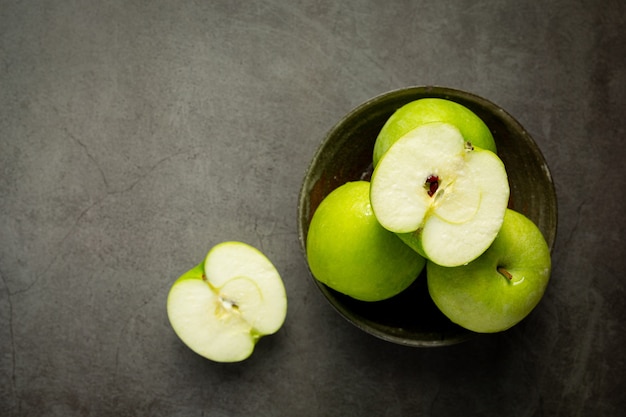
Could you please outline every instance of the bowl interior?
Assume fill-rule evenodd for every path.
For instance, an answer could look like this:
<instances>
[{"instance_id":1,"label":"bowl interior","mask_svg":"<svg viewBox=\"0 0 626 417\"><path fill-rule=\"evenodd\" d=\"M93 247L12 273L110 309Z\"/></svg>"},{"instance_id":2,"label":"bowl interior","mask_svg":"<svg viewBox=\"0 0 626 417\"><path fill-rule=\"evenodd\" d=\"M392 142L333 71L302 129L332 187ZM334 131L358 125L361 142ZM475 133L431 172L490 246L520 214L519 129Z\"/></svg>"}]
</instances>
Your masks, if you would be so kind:
<instances>
[{"instance_id":1,"label":"bowl interior","mask_svg":"<svg viewBox=\"0 0 626 417\"><path fill-rule=\"evenodd\" d=\"M403 105L416 99L430 97L443 98L457 102L469 108L482 118L493 134L499 154L506 167L511 191L509 207L523 213L539 226L551 250L555 242L557 223L557 204L554 186L547 164L535 142L517 121L502 109L487 100L469 93L444 87L412 87L383 94L357 107L332 128L317 151L306 173L301 190L298 209L299 238L301 247L306 257L306 239L311 218L317 207L326 195L344 183L362 179L369 180L372 170L372 157L375 140L381 128L394 111ZM413 346L440 346L458 343L476 335L453 323L440 312L427 294L425 270L408 289L393 298L378 302L362 302L334 291L313 278L314 282L335 309L350 322L370 334L395 343Z\"/></svg>"}]
</instances>

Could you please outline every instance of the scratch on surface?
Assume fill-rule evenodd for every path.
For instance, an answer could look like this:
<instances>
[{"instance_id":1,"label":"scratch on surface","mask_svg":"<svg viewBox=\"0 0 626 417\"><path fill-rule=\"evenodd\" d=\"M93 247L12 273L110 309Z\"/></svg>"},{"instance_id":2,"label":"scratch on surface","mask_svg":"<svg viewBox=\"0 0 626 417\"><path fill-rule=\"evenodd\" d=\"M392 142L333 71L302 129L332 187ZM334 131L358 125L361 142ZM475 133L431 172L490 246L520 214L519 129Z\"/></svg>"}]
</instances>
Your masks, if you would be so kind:
<instances>
[{"instance_id":1,"label":"scratch on surface","mask_svg":"<svg viewBox=\"0 0 626 417\"><path fill-rule=\"evenodd\" d=\"M345 36L339 36L332 32L337 28L331 30L317 19L313 19L297 7L287 2L273 1L263 10L257 8L256 14L251 16L255 17L262 13L271 13L284 22L288 29L266 25L243 25L237 20L241 27L258 32L262 35L268 33L274 34L280 39L284 39L286 34L291 38L296 35L298 42L306 47L299 49L315 52L325 59L332 59L328 51L324 49L324 45L332 45L333 49L349 55L351 59L359 60L357 68L375 68L379 74L379 78L388 80L393 85L399 85L400 81L395 72L391 71L389 66L376 57L365 48L361 49L359 54L352 54L354 47L346 41ZM367 90L368 86L363 83L363 78L354 72L342 70L342 75L349 78L357 86ZM312 93L324 101L333 105L338 104L328 97L320 93L317 89L313 89ZM295 77L295 83L308 86L306 78L300 77ZM314 32L316 36L306 36L309 30ZM287 30L294 27L296 30ZM373 94L366 94L367 97Z\"/></svg>"},{"instance_id":2,"label":"scratch on surface","mask_svg":"<svg viewBox=\"0 0 626 417\"><path fill-rule=\"evenodd\" d=\"M120 365L120 350L122 343L123 336L126 334L131 324L139 314L143 308L144 308L163 293L164 288L168 288L171 284L170 282L166 282L158 287L158 289L151 296L146 299L137 307L134 310L129 316L122 327L116 341L115 351L114 368L114 380L116 383L119 375Z\"/></svg>"},{"instance_id":3,"label":"scratch on surface","mask_svg":"<svg viewBox=\"0 0 626 417\"><path fill-rule=\"evenodd\" d=\"M62 253L62 249L66 241L72 236L75 231L77 226L89 211L100 204L105 200L106 196L104 196L97 199L91 204L89 206L82 210L69 228L66 234L53 246L58 249L47 265L43 268L41 273L37 274L33 280L25 287L9 293L9 295L15 295L27 292L35 286L43 275L44 277ZM108 182L103 170L95 158L89 151L86 145L66 129L66 134L83 149L87 156L97 168L104 184L108 191Z\"/></svg>"},{"instance_id":4,"label":"scratch on surface","mask_svg":"<svg viewBox=\"0 0 626 417\"><path fill-rule=\"evenodd\" d=\"M67 232L54 247L57 248L56 252L52 257L49 263L42 269L41 273L37 274L33 280L23 288L10 292L10 295L15 295L27 292L34 287L41 277L46 275L58 259L63 253L64 244L68 241L75 232L80 223L90 211L104 203L110 197L131 191L143 180L153 173L157 168L175 157L200 149L204 148L203 146L191 147L166 156L160 159L150 166L129 185L121 190L113 191L108 188L108 182L104 173L95 159L91 154L83 143L68 133L85 151L89 157L99 169L104 183L107 188L105 194L94 200L91 204L81 211L69 228Z\"/></svg>"},{"instance_id":5,"label":"scratch on surface","mask_svg":"<svg viewBox=\"0 0 626 417\"><path fill-rule=\"evenodd\" d=\"M432 415L434 414L434 411L437 404L438 404L441 390L440 384L438 382L436 385L436 390L431 401L430 400L428 412Z\"/></svg>"},{"instance_id":6,"label":"scratch on surface","mask_svg":"<svg viewBox=\"0 0 626 417\"><path fill-rule=\"evenodd\" d=\"M262 223L259 218L254 218L254 224L253 229L258 241L258 248L261 252L266 253L265 241L270 238L286 236L290 237L295 235L297 238L297 233L292 231L286 230L282 231L277 229L279 224L275 219L268 223L270 226L266 230L259 230Z\"/></svg>"},{"instance_id":7,"label":"scratch on surface","mask_svg":"<svg viewBox=\"0 0 626 417\"><path fill-rule=\"evenodd\" d=\"M107 195L121 194L132 190L135 186L152 173L161 165L178 156L183 155L196 150L205 148L205 146L196 146L178 150L177 152L168 155L158 160L147 168L144 172L139 174L135 180L129 185L119 190L111 190L109 184L107 177L101 165L96 158L90 151L87 145L66 129L66 134L76 143L81 147L90 161L91 161L98 171L106 190Z\"/></svg>"},{"instance_id":8,"label":"scratch on surface","mask_svg":"<svg viewBox=\"0 0 626 417\"><path fill-rule=\"evenodd\" d=\"M41 273L37 274L33 280L25 287L9 293L11 295L15 295L24 293L32 289L42 276L45 276L55 263L62 253L62 249L65 243L73 234L77 226L85 215L94 207L100 204L104 198L101 198L90 205L81 212L71 226L68 231L58 243L54 245L58 249L46 267L44 267Z\"/></svg>"},{"instance_id":9,"label":"scratch on surface","mask_svg":"<svg viewBox=\"0 0 626 417\"><path fill-rule=\"evenodd\" d=\"M143 180L152 174L158 167L172 159L180 155L185 154L196 148L190 148L191 149L180 150L173 154L168 155L160 159L150 166L133 181L130 185L125 188L121 190L109 193L110 194L120 194L128 192L134 190L132 189ZM197 147L198 148L202 147Z\"/></svg>"},{"instance_id":10,"label":"scratch on surface","mask_svg":"<svg viewBox=\"0 0 626 417\"><path fill-rule=\"evenodd\" d=\"M583 217L582 214L583 209L586 207L590 200L589 198L582 200L576 209L576 219L575 223L571 229L569 233L565 239L563 247L565 248L564 253L569 249L570 243L575 236L578 230L581 223ZM557 269L556 265L552 269Z\"/></svg>"},{"instance_id":11,"label":"scratch on surface","mask_svg":"<svg viewBox=\"0 0 626 417\"><path fill-rule=\"evenodd\" d=\"M139 174L135 180L131 184L124 188L120 190L116 191L111 191L106 194L110 195L114 195L121 194L131 191L141 182L148 177L153 173L162 165L179 156L188 154L197 150L206 148L205 144L200 146L194 146L187 148L178 150L177 152L168 155L158 160L148 167L144 172Z\"/></svg>"},{"instance_id":12,"label":"scratch on surface","mask_svg":"<svg viewBox=\"0 0 626 417\"><path fill-rule=\"evenodd\" d=\"M86 145L79 139L66 129L66 134L80 146L84 151L88 158L95 166L99 172L101 178L104 184L106 190L108 190L109 186L107 178L102 168L95 157L91 153Z\"/></svg>"},{"instance_id":13,"label":"scratch on surface","mask_svg":"<svg viewBox=\"0 0 626 417\"><path fill-rule=\"evenodd\" d=\"M11 384L12 396L14 403L14 407L18 403L17 398L17 393L16 360L16 350L14 332L13 313L13 309L12 296L9 290L4 274L0 270L0 278L6 290L7 295L8 307L8 326L10 338L11 352L10 351L11 363Z\"/></svg>"},{"instance_id":14,"label":"scratch on surface","mask_svg":"<svg viewBox=\"0 0 626 417\"><path fill-rule=\"evenodd\" d=\"M259 219L255 217L254 222L254 230L255 234L257 237L259 248L261 252L265 253L265 247L264 242L266 235L260 232L259 229ZM272 231L274 230L275 226L275 222L272 222L272 228L271 226Z\"/></svg>"},{"instance_id":15,"label":"scratch on surface","mask_svg":"<svg viewBox=\"0 0 626 417\"><path fill-rule=\"evenodd\" d=\"M585 382L585 374L588 370L588 365L591 359L593 343L598 337L596 330L602 318L602 310L603 298L596 290L592 290L588 293L590 298L589 314L586 316L588 320L584 324L584 330L580 332L582 336L574 355L574 362L571 367L571 372L565 381L565 394L564 401L569 401L573 398L580 403L573 409L580 410L576 415L581 415L585 403L590 397L589 387ZM560 405L562 407L563 401Z\"/></svg>"}]
</instances>

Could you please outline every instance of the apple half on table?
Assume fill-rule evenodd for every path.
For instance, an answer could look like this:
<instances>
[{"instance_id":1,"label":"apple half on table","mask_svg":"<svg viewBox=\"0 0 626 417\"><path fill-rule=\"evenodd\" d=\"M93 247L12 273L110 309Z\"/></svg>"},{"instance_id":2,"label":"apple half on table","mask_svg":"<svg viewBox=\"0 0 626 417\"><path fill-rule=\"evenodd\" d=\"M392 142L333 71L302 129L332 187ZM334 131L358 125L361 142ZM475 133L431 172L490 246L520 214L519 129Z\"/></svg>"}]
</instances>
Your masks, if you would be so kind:
<instances>
[{"instance_id":1,"label":"apple half on table","mask_svg":"<svg viewBox=\"0 0 626 417\"><path fill-rule=\"evenodd\" d=\"M241 242L224 242L212 247L204 261L177 279L170 290L167 301L167 311L170 322L176 334L189 348L205 358L218 362L237 362L248 358L252 353L259 338L277 332L286 319L287 299L283 282L277 270L268 258L254 247Z\"/></svg>"},{"instance_id":2,"label":"apple half on table","mask_svg":"<svg viewBox=\"0 0 626 417\"><path fill-rule=\"evenodd\" d=\"M382 157L374 170L371 181L370 199L375 216L383 227L397 234L407 244L430 261L443 266L456 266L468 263L480 256L493 242L502 224L509 197L509 183L504 165L496 153L474 146L465 140L462 134L453 124L434 122L422 125L410 131L392 145Z\"/></svg>"}]
</instances>

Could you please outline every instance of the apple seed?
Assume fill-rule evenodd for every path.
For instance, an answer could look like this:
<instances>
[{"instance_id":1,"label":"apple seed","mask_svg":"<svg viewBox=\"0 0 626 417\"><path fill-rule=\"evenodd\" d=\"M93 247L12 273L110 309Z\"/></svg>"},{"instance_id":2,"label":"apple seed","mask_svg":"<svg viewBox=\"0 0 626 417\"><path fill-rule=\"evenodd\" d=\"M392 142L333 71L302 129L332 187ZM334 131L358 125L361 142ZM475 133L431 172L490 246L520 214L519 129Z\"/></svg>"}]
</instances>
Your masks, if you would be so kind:
<instances>
[{"instance_id":1,"label":"apple seed","mask_svg":"<svg viewBox=\"0 0 626 417\"><path fill-rule=\"evenodd\" d=\"M425 187L427 190L428 195L431 197L434 195L438 188L439 184L439 177L436 175L429 175L426 179L425 183Z\"/></svg>"},{"instance_id":2,"label":"apple seed","mask_svg":"<svg viewBox=\"0 0 626 417\"><path fill-rule=\"evenodd\" d=\"M224 307L228 310L238 310L239 308L237 304L233 301L222 297L220 295L219 300Z\"/></svg>"},{"instance_id":3,"label":"apple seed","mask_svg":"<svg viewBox=\"0 0 626 417\"><path fill-rule=\"evenodd\" d=\"M219 306L222 308L219 310L223 312L228 311L238 311L239 307L235 301L226 298L219 294L218 298L219 302ZM202 274L202 280L207 283L214 292L218 291L207 279L206 274Z\"/></svg>"}]
</instances>

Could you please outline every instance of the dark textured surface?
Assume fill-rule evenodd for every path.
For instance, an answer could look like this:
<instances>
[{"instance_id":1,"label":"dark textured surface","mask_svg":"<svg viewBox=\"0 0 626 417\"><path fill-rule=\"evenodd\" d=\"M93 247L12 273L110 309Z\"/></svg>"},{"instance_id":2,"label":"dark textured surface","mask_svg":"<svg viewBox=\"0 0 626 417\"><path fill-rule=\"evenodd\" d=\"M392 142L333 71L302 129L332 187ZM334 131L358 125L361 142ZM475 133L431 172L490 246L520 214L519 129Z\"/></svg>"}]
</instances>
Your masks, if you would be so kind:
<instances>
[{"instance_id":1,"label":"dark textured surface","mask_svg":"<svg viewBox=\"0 0 626 417\"><path fill-rule=\"evenodd\" d=\"M622 1L369 1L86 1L0 2L0 416L345 416L349 415L424 416L619 416L626 408L624 244L624 138L626 134L626 7ZM559 223L552 279L542 304L521 324L507 332L444 348L420 349L398 346L371 337L350 325L334 311L311 282L298 245L296 200L304 171L325 133L349 110L372 96L407 85L441 84L474 92L503 107L523 124L541 148L554 176L559 203ZM272 259L284 277L290 303L287 322L277 335L262 340L248 362L221 366L204 360L183 346L168 325L164 302L172 280L201 260L211 245L226 239L243 240L260 248Z\"/></svg>"}]
</instances>

